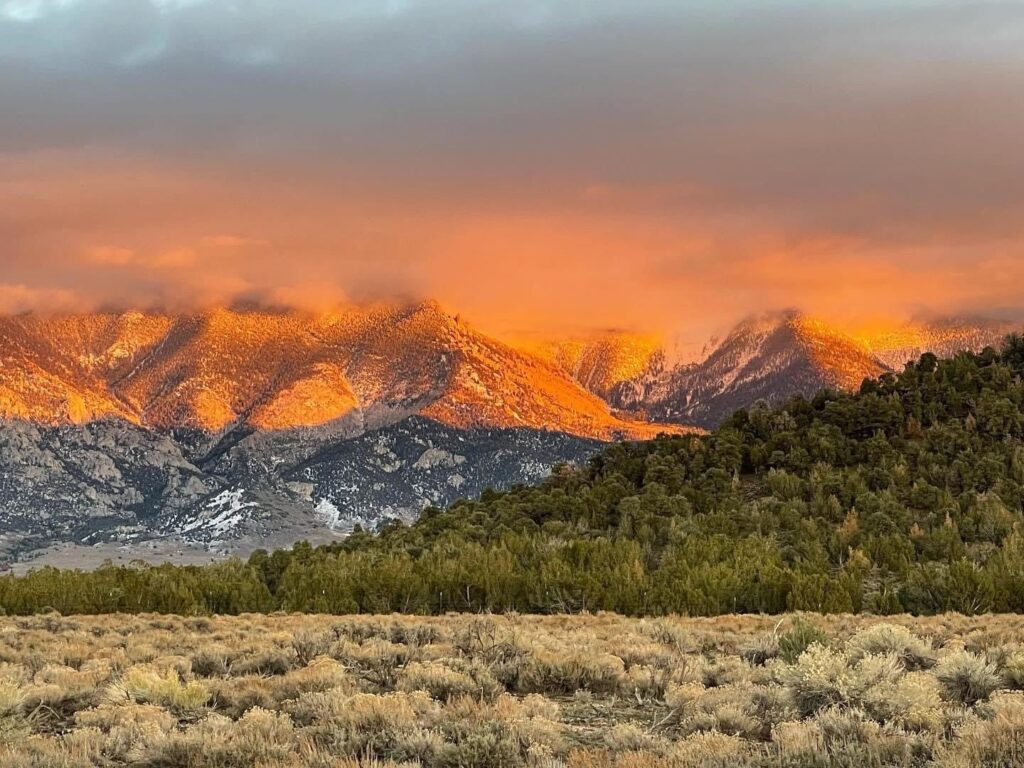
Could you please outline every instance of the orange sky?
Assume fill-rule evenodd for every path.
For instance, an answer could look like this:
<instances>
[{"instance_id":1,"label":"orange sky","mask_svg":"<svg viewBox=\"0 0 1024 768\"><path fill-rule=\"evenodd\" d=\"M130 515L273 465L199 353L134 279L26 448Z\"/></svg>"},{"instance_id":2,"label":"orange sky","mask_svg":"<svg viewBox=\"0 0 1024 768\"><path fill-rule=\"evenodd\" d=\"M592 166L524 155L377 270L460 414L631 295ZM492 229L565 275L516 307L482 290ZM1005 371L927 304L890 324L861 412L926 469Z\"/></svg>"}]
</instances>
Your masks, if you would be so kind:
<instances>
[{"instance_id":1,"label":"orange sky","mask_svg":"<svg viewBox=\"0 0 1024 768\"><path fill-rule=\"evenodd\" d=\"M1011 5L929 1L799 3L537 2L479 4L461 0L377 2L302 0L247 9L219 0L156 3L145 0L0 1L0 311L116 306L191 306L247 300L316 306L381 297L435 297L495 333L571 332L608 326L671 333L692 344L754 310L795 306L846 321L924 313L1018 314L1024 266L1024 53L1024 18Z\"/></svg>"}]
</instances>

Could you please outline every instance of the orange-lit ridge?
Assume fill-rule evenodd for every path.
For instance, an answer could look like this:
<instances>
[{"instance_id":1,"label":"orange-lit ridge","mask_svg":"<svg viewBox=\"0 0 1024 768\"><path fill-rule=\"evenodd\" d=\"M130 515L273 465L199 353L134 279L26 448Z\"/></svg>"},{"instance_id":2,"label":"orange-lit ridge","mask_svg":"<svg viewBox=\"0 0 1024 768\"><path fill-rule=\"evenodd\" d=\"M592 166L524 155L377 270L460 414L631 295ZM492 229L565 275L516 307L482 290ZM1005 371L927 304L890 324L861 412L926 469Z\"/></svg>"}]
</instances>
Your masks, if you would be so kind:
<instances>
[{"instance_id":1,"label":"orange-lit ridge","mask_svg":"<svg viewBox=\"0 0 1024 768\"><path fill-rule=\"evenodd\" d=\"M663 340L655 335L612 331L567 339L546 339L528 338L511 342L516 346L563 370L589 390L601 396L607 396L617 384L635 379L651 369L663 352Z\"/></svg>"},{"instance_id":2,"label":"orange-lit ridge","mask_svg":"<svg viewBox=\"0 0 1024 768\"><path fill-rule=\"evenodd\" d=\"M620 387L642 381L665 384L666 369L662 343L657 337L615 331L568 339L517 339L509 345L479 332L432 301L409 306L385 304L341 308L328 313L214 310L189 314L129 313L0 317L0 417L61 425L115 417L157 429L192 428L216 434L241 424L257 430L330 429L342 436L354 435L417 414L457 427L519 427L550 430L600 439L651 437L662 431L679 432L688 428L649 423L609 409ZM848 333L829 323L791 310L748 320L736 327L751 332L785 326L829 386L850 389L929 350L945 355L990 344L1011 329L1008 324L947 321L864 325ZM716 386L727 388L739 371L715 368Z\"/></svg>"},{"instance_id":3,"label":"orange-lit ridge","mask_svg":"<svg viewBox=\"0 0 1024 768\"><path fill-rule=\"evenodd\" d=\"M470 328L431 301L409 307L382 305L323 313L214 310L196 314L172 315L138 313L8 317L0 319L0 417L51 423L80 423L112 417L162 429L189 427L216 433L240 424L267 430L326 427L352 435L417 413L457 427L519 427L554 430L601 439L652 437L660 431L685 432L683 427L654 425L614 415L606 403L552 363L519 352Z\"/></svg>"}]
</instances>

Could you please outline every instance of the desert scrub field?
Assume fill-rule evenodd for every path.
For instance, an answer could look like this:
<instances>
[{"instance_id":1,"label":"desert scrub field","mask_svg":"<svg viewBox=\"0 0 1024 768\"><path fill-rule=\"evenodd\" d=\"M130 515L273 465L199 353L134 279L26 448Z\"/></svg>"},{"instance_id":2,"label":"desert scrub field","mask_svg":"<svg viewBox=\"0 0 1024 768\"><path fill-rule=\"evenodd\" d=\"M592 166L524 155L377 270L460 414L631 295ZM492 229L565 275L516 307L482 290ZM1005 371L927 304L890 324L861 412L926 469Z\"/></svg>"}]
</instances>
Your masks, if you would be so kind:
<instances>
[{"instance_id":1,"label":"desert scrub field","mask_svg":"<svg viewBox=\"0 0 1024 768\"><path fill-rule=\"evenodd\" d=\"M520 766L590 768L677 766L1021 766L1024 754L1024 617L822 617L682 619L627 619L613 615L559 616L331 617L288 615L194 618L159 616L52 616L0 619L0 766Z\"/></svg>"}]
</instances>

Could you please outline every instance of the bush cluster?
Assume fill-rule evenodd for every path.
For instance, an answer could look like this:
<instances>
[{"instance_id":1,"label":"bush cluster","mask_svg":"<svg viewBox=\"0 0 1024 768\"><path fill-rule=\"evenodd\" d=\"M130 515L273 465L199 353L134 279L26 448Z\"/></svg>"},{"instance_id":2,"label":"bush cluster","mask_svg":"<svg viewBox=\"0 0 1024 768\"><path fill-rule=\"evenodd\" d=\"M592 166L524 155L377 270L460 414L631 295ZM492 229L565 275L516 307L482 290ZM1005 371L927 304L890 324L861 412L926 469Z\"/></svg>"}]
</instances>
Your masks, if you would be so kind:
<instances>
[{"instance_id":1,"label":"bush cluster","mask_svg":"<svg viewBox=\"0 0 1024 768\"><path fill-rule=\"evenodd\" d=\"M141 616L0 619L0 765L18 768L164 767L217 768L383 767L632 768L826 766L925 768L1020 765L1024 736L1024 698L1018 672L1024 619L1017 617L964 618L950 615L928 619L804 616L779 623L765 618L631 619L606 614L569 617L484 616L335 618L294 615L193 618ZM794 657L749 652L771 646L790 633L812 641Z\"/></svg>"}]
</instances>

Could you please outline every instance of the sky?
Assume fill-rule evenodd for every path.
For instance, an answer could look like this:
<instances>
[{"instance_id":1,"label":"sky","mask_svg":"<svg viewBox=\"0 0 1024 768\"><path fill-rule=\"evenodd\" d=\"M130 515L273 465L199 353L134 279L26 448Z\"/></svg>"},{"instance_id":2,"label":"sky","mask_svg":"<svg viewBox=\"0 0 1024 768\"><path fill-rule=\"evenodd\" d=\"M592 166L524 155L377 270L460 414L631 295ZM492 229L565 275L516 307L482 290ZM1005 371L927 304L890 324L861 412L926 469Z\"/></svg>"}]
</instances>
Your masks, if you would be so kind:
<instances>
[{"instance_id":1,"label":"sky","mask_svg":"<svg viewBox=\"0 0 1024 768\"><path fill-rule=\"evenodd\" d=\"M939 0L548 0L0 0L0 312L147 307L184 308L245 302L322 308L350 300L436 298L494 333L564 333L612 327L699 337L750 312L791 307L846 320L938 313L1016 314L1024 303L1024 2L958 2Z\"/></svg>"}]
</instances>

